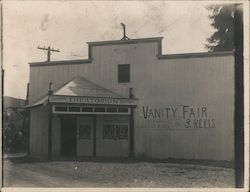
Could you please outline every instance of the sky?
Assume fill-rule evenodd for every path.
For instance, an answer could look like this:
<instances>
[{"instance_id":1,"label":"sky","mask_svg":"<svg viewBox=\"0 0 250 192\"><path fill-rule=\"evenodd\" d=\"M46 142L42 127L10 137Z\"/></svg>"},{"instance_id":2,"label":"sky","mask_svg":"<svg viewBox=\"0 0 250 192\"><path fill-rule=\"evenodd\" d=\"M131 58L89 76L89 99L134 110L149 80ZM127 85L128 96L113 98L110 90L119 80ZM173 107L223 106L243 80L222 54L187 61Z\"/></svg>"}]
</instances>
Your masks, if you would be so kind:
<instances>
[{"instance_id":1,"label":"sky","mask_svg":"<svg viewBox=\"0 0 250 192\"><path fill-rule=\"evenodd\" d=\"M86 42L109 40L118 40L122 38L123 34L122 28L120 24L122 22L126 24L126 28L127 36L131 39L137 38L158 37L163 37L163 54L202 52L207 52L204 46L208 37L215 31L211 26L211 22L207 16L211 13L205 8L210 2L204 2L195 1L191 2L173 1L62 1L3 1L3 67L5 71L4 88L4 95L25 99L27 84L29 81L29 62L38 62L47 60L44 51L37 49L37 46L50 46L56 49L60 49L60 53L53 53L50 60L86 59L88 54Z\"/></svg>"}]
</instances>

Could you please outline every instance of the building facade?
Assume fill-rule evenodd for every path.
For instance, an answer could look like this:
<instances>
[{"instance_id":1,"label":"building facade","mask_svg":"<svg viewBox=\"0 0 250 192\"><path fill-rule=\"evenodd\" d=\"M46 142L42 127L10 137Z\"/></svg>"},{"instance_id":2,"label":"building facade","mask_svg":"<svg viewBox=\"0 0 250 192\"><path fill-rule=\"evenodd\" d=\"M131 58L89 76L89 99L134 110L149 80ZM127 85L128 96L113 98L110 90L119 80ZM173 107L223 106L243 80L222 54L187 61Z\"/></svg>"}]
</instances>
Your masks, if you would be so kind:
<instances>
[{"instance_id":1,"label":"building facade","mask_svg":"<svg viewBox=\"0 0 250 192\"><path fill-rule=\"evenodd\" d=\"M150 38L93 42L88 43L89 59L81 60L74 60L30 63L29 103L27 107L30 111L30 155L35 157L44 158L48 157L53 158L68 156L78 157L85 156L108 157L135 157L164 159L169 158L222 160L234 161L234 52L201 53L163 55L161 50L162 46L162 37L157 38Z\"/></svg>"}]
</instances>

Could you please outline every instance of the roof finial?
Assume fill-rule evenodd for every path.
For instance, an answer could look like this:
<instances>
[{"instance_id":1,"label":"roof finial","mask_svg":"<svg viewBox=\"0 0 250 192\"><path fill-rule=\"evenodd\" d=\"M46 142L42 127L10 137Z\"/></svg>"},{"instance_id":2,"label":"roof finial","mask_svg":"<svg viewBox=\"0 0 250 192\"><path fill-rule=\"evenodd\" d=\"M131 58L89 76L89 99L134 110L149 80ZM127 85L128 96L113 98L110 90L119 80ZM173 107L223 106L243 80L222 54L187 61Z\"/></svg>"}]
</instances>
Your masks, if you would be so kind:
<instances>
[{"instance_id":1,"label":"roof finial","mask_svg":"<svg viewBox=\"0 0 250 192\"><path fill-rule=\"evenodd\" d=\"M129 40L129 39L126 35L126 28L125 24L121 23L121 24L123 28L123 38L120 40Z\"/></svg>"}]
</instances>

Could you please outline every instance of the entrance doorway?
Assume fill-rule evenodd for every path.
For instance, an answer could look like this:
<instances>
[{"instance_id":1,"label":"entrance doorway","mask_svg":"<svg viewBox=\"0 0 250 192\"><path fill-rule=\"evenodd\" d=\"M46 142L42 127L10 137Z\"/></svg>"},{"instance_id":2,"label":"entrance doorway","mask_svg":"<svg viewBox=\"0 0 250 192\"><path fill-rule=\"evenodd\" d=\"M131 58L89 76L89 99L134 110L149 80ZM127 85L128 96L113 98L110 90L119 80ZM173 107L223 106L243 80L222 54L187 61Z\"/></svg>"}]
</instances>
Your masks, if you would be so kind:
<instances>
[{"instance_id":1,"label":"entrance doorway","mask_svg":"<svg viewBox=\"0 0 250 192\"><path fill-rule=\"evenodd\" d=\"M61 118L61 155L64 156L76 156L76 117L73 115L63 115Z\"/></svg>"},{"instance_id":2,"label":"entrance doorway","mask_svg":"<svg viewBox=\"0 0 250 192\"><path fill-rule=\"evenodd\" d=\"M97 114L75 114L63 114L57 115L60 117L61 125L61 148L60 152L61 156L68 157L88 157L92 156L105 157L129 157L131 150L131 120L129 115Z\"/></svg>"}]
</instances>

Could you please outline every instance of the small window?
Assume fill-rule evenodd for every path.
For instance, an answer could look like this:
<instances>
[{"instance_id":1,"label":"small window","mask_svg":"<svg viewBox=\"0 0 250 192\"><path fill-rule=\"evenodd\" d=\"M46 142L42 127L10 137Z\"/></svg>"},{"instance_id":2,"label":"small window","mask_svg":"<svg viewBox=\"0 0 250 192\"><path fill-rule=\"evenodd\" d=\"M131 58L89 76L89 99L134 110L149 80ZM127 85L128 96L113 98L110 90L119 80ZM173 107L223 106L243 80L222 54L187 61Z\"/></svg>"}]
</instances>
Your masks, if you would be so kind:
<instances>
[{"instance_id":1,"label":"small window","mask_svg":"<svg viewBox=\"0 0 250 192\"><path fill-rule=\"evenodd\" d=\"M112 124L107 124L103 126L103 139L108 139L117 140L128 139L128 125L122 125L116 124L118 125Z\"/></svg>"},{"instance_id":2,"label":"small window","mask_svg":"<svg viewBox=\"0 0 250 192\"><path fill-rule=\"evenodd\" d=\"M112 139L116 136L114 136L115 132L115 125L109 124L108 125L104 125L103 128L103 139Z\"/></svg>"},{"instance_id":3,"label":"small window","mask_svg":"<svg viewBox=\"0 0 250 192\"><path fill-rule=\"evenodd\" d=\"M103 107L95 107L94 110L94 112L105 112L105 108Z\"/></svg>"},{"instance_id":4,"label":"small window","mask_svg":"<svg viewBox=\"0 0 250 192\"><path fill-rule=\"evenodd\" d=\"M91 107L83 107L82 110L82 112L93 112L93 108Z\"/></svg>"},{"instance_id":5,"label":"small window","mask_svg":"<svg viewBox=\"0 0 250 192\"><path fill-rule=\"evenodd\" d=\"M121 113L128 113L128 108L118 108L118 112Z\"/></svg>"},{"instance_id":6,"label":"small window","mask_svg":"<svg viewBox=\"0 0 250 192\"><path fill-rule=\"evenodd\" d=\"M119 64L118 67L118 82L121 83L126 83L130 82L130 65L128 64Z\"/></svg>"},{"instance_id":7,"label":"small window","mask_svg":"<svg viewBox=\"0 0 250 192\"><path fill-rule=\"evenodd\" d=\"M119 139L128 139L128 125L117 125L117 133L119 136L118 135Z\"/></svg>"},{"instance_id":8,"label":"small window","mask_svg":"<svg viewBox=\"0 0 250 192\"><path fill-rule=\"evenodd\" d=\"M55 106L55 111L60 112L67 112L67 107L61 106Z\"/></svg>"},{"instance_id":9,"label":"small window","mask_svg":"<svg viewBox=\"0 0 250 192\"><path fill-rule=\"evenodd\" d=\"M117 112L117 108L109 108L108 106L107 111L108 112L114 113Z\"/></svg>"},{"instance_id":10,"label":"small window","mask_svg":"<svg viewBox=\"0 0 250 192\"><path fill-rule=\"evenodd\" d=\"M69 107L69 112L80 112L80 107Z\"/></svg>"}]
</instances>

